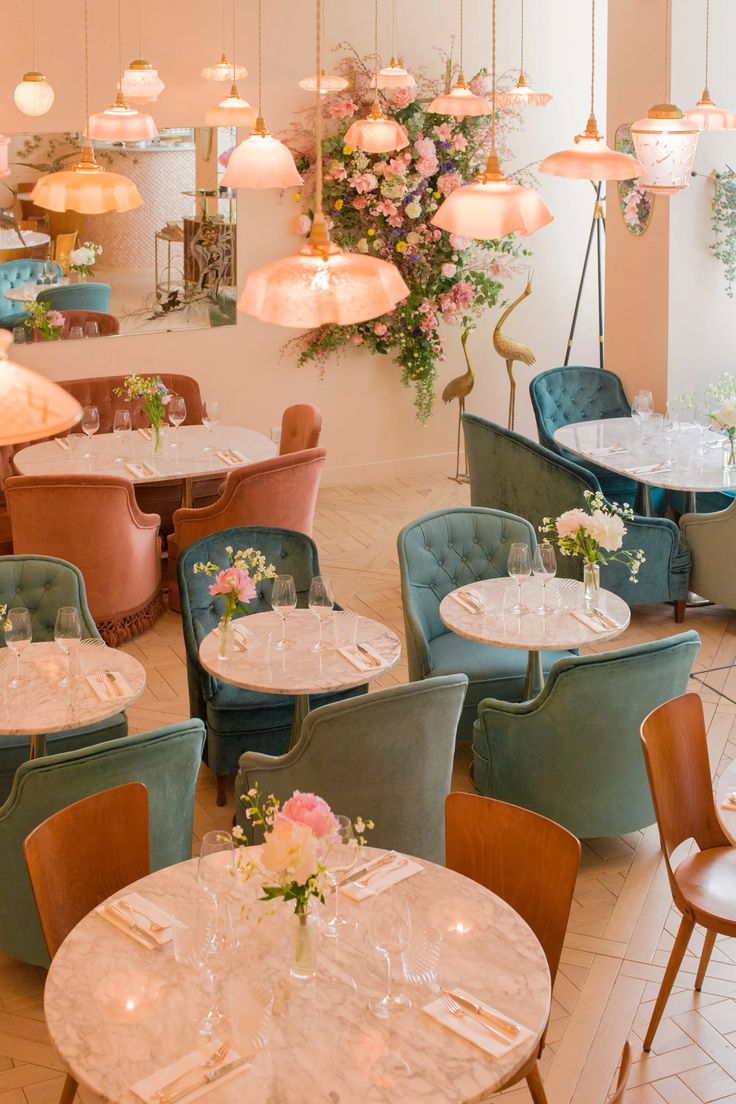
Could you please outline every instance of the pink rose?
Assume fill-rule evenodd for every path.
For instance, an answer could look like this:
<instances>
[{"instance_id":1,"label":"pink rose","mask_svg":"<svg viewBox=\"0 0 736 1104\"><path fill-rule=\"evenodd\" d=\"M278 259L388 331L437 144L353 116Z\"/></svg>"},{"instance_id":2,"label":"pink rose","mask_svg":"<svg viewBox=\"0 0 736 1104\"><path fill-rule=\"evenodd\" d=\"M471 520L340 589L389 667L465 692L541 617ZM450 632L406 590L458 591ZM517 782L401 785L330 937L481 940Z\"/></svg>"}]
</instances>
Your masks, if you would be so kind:
<instances>
[{"instance_id":1,"label":"pink rose","mask_svg":"<svg viewBox=\"0 0 736 1104\"><path fill-rule=\"evenodd\" d=\"M385 175L386 171L389 167L387 161L377 161L372 165L372 170L377 177Z\"/></svg>"},{"instance_id":2,"label":"pink rose","mask_svg":"<svg viewBox=\"0 0 736 1104\"><path fill-rule=\"evenodd\" d=\"M358 192L362 194L375 190L378 184L376 176L372 173L368 173L356 174L351 177L349 181L350 185Z\"/></svg>"},{"instance_id":3,"label":"pink rose","mask_svg":"<svg viewBox=\"0 0 736 1104\"><path fill-rule=\"evenodd\" d=\"M367 205L367 201L365 196L360 195L355 197L352 201L352 206L356 209L360 210L364 209Z\"/></svg>"},{"instance_id":4,"label":"pink rose","mask_svg":"<svg viewBox=\"0 0 736 1104\"><path fill-rule=\"evenodd\" d=\"M212 596L236 593L240 603L246 603L256 596L257 591L254 583L246 571L233 567L222 570L217 576L214 583L210 585L209 592Z\"/></svg>"},{"instance_id":5,"label":"pink rose","mask_svg":"<svg viewBox=\"0 0 736 1104\"><path fill-rule=\"evenodd\" d=\"M386 335L388 331L388 327L382 323L377 323L374 327L374 332L378 337L382 337Z\"/></svg>"},{"instance_id":6,"label":"pink rose","mask_svg":"<svg viewBox=\"0 0 736 1104\"><path fill-rule=\"evenodd\" d=\"M63 327L64 323L64 315L59 311L53 310L48 312L48 320L52 326L59 328Z\"/></svg>"},{"instance_id":7,"label":"pink rose","mask_svg":"<svg viewBox=\"0 0 736 1104\"><path fill-rule=\"evenodd\" d=\"M351 99L333 98L328 107L328 111L331 117L338 120L350 118L357 112L358 106Z\"/></svg>"},{"instance_id":8,"label":"pink rose","mask_svg":"<svg viewBox=\"0 0 736 1104\"><path fill-rule=\"evenodd\" d=\"M453 249L460 251L469 248L472 243L472 239L454 233L450 235L450 243Z\"/></svg>"},{"instance_id":9,"label":"pink rose","mask_svg":"<svg viewBox=\"0 0 736 1104\"><path fill-rule=\"evenodd\" d=\"M317 837L322 838L336 835L338 827L337 819L324 799L313 793L295 790L293 795L283 805L277 819L285 818L308 827Z\"/></svg>"},{"instance_id":10,"label":"pink rose","mask_svg":"<svg viewBox=\"0 0 736 1104\"><path fill-rule=\"evenodd\" d=\"M432 176L436 173L439 167L439 164L436 158L421 157L417 161L416 168L419 175L425 178Z\"/></svg>"},{"instance_id":11,"label":"pink rose","mask_svg":"<svg viewBox=\"0 0 736 1104\"><path fill-rule=\"evenodd\" d=\"M363 336L358 333L353 333L350 339L352 343L356 346L361 346L364 342Z\"/></svg>"},{"instance_id":12,"label":"pink rose","mask_svg":"<svg viewBox=\"0 0 736 1104\"><path fill-rule=\"evenodd\" d=\"M451 128L449 123L445 122L435 128L435 133L440 140L448 142L451 141L452 137Z\"/></svg>"},{"instance_id":13,"label":"pink rose","mask_svg":"<svg viewBox=\"0 0 736 1104\"><path fill-rule=\"evenodd\" d=\"M457 270L457 266L453 263L446 263L441 266L441 272L442 276L449 279L455 276Z\"/></svg>"},{"instance_id":14,"label":"pink rose","mask_svg":"<svg viewBox=\"0 0 736 1104\"><path fill-rule=\"evenodd\" d=\"M396 109L402 109L413 103L416 97L416 91L412 88L396 88L392 90L391 97L393 104Z\"/></svg>"},{"instance_id":15,"label":"pink rose","mask_svg":"<svg viewBox=\"0 0 736 1104\"><path fill-rule=\"evenodd\" d=\"M436 147L432 139L422 136L420 136L415 143L415 147L418 157L423 158L421 157L436 159Z\"/></svg>"},{"instance_id":16,"label":"pink rose","mask_svg":"<svg viewBox=\"0 0 736 1104\"><path fill-rule=\"evenodd\" d=\"M447 196L461 186L461 181L457 174L453 172L447 172L439 175L437 182L437 188L443 195Z\"/></svg>"},{"instance_id":17,"label":"pink rose","mask_svg":"<svg viewBox=\"0 0 736 1104\"><path fill-rule=\"evenodd\" d=\"M231 146L227 149L219 156L218 161L223 167L227 167L228 164L233 152L234 152L235 146Z\"/></svg>"}]
</instances>

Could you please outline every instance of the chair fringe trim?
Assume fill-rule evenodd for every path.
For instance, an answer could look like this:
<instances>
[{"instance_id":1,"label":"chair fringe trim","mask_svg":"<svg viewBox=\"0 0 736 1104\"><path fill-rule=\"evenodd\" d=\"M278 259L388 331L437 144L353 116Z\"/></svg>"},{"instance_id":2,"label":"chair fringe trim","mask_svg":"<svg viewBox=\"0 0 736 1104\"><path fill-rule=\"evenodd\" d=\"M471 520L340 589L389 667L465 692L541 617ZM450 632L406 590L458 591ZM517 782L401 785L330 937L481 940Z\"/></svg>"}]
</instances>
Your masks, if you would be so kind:
<instances>
[{"instance_id":1,"label":"chair fringe trim","mask_svg":"<svg viewBox=\"0 0 736 1104\"><path fill-rule=\"evenodd\" d=\"M165 608L161 586L159 586L153 596L139 608L120 617L108 618L96 622L99 632L108 646L113 647L130 640L153 627L157 620L163 615Z\"/></svg>"}]
</instances>

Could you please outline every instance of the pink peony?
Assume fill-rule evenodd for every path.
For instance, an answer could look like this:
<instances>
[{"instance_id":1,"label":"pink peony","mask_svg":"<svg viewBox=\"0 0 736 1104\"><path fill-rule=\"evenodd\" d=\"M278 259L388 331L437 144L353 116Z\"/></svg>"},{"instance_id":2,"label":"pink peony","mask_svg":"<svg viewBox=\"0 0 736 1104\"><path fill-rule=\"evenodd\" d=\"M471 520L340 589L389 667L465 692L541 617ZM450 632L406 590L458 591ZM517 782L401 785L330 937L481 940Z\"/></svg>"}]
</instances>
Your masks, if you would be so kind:
<instances>
[{"instance_id":1,"label":"pink peony","mask_svg":"<svg viewBox=\"0 0 736 1104\"><path fill-rule=\"evenodd\" d=\"M437 188L442 194L446 196L450 194L460 186L462 182L456 173L452 172L447 172L439 176L437 182Z\"/></svg>"},{"instance_id":2,"label":"pink peony","mask_svg":"<svg viewBox=\"0 0 736 1104\"><path fill-rule=\"evenodd\" d=\"M424 157L429 158L436 159L436 147L432 139L422 136L420 136L415 143L415 149L417 154L420 158Z\"/></svg>"},{"instance_id":3,"label":"pink peony","mask_svg":"<svg viewBox=\"0 0 736 1104\"><path fill-rule=\"evenodd\" d=\"M558 517L556 525L558 536L563 537L574 536L579 529L586 529L589 518L589 516L583 509L574 509L565 512Z\"/></svg>"},{"instance_id":4,"label":"pink peony","mask_svg":"<svg viewBox=\"0 0 736 1104\"><path fill-rule=\"evenodd\" d=\"M456 250L461 251L469 248L472 243L472 239L454 233L450 235L450 245Z\"/></svg>"},{"instance_id":5,"label":"pink peony","mask_svg":"<svg viewBox=\"0 0 736 1104\"><path fill-rule=\"evenodd\" d=\"M425 178L433 176L438 170L439 164L436 158L420 157L416 163L416 168L419 175Z\"/></svg>"},{"instance_id":6,"label":"pink peony","mask_svg":"<svg viewBox=\"0 0 736 1104\"><path fill-rule=\"evenodd\" d=\"M350 185L361 194L375 190L378 185L378 181L376 177L373 173L354 174L349 181Z\"/></svg>"},{"instance_id":7,"label":"pink peony","mask_svg":"<svg viewBox=\"0 0 736 1104\"><path fill-rule=\"evenodd\" d=\"M467 140L463 134L457 134L452 140L452 146L454 150L459 151L464 151L467 147Z\"/></svg>"},{"instance_id":8,"label":"pink peony","mask_svg":"<svg viewBox=\"0 0 736 1104\"><path fill-rule=\"evenodd\" d=\"M449 123L445 122L435 128L435 133L440 140L450 142L452 138L451 128Z\"/></svg>"},{"instance_id":9,"label":"pink peony","mask_svg":"<svg viewBox=\"0 0 736 1104\"><path fill-rule=\"evenodd\" d=\"M391 97L393 104L396 109L402 109L413 103L416 97L416 93L414 89L408 88L396 88L392 90Z\"/></svg>"},{"instance_id":10,"label":"pink peony","mask_svg":"<svg viewBox=\"0 0 736 1104\"><path fill-rule=\"evenodd\" d=\"M231 567L220 572L216 577L215 582L210 585L209 592L212 596L236 593L240 603L246 603L256 596L256 587L247 572L239 568Z\"/></svg>"},{"instance_id":11,"label":"pink peony","mask_svg":"<svg viewBox=\"0 0 736 1104\"><path fill-rule=\"evenodd\" d=\"M295 790L293 795L283 805L276 819L286 818L297 823L305 825L319 838L335 837L338 827L337 819L324 799L313 793Z\"/></svg>"},{"instance_id":12,"label":"pink peony","mask_svg":"<svg viewBox=\"0 0 736 1104\"><path fill-rule=\"evenodd\" d=\"M47 317L50 324L54 327L59 328L63 328L65 319L63 314L59 311L55 310L48 311Z\"/></svg>"},{"instance_id":13,"label":"pink peony","mask_svg":"<svg viewBox=\"0 0 736 1104\"><path fill-rule=\"evenodd\" d=\"M361 346L364 342L364 338L358 333L353 333L350 339L352 343L356 346Z\"/></svg>"},{"instance_id":14,"label":"pink peony","mask_svg":"<svg viewBox=\"0 0 736 1104\"><path fill-rule=\"evenodd\" d=\"M294 881L302 885L316 872L318 867L317 840L309 826L286 817L281 814L277 814L271 831L267 833L260 857L261 864L267 869L280 876L284 882Z\"/></svg>"},{"instance_id":15,"label":"pink peony","mask_svg":"<svg viewBox=\"0 0 736 1104\"><path fill-rule=\"evenodd\" d=\"M362 195L357 195L352 201L352 206L356 209L360 210L364 209L367 205L367 199Z\"/></svg>"},{"instance_id":16,"label":"pink peony","mask_svg":"<svg viewBox=\"0 0 736 1104\"><path fill-rule=\"evenodd\" d=\"M457 271L457 266L453 263L446 263L441 266L441 273L443 277L450 278L454 277Z\"/></svg>"},{"instance_id":17,"label":"pink peony","mask_svg":"<svg viewBox=\"0 0 736 1104\"><path fill-rule=\"evenodd\" d=\"M388 331L388 327L382 323L377 323L374 327L374 332L378 337L382 337L386 335Z\"/></svg>"},{"instance_id":18,"label":"pink peony","mask_svg":"<svg viewBox=\"0 0 736 1104\"><path fill-rule=\"evenodd\" d=\"M357 112L358 106L350 99L334 98L327 107L331 118L339 120L343 119L350 118Z\"/></svg>"}]
</instances>

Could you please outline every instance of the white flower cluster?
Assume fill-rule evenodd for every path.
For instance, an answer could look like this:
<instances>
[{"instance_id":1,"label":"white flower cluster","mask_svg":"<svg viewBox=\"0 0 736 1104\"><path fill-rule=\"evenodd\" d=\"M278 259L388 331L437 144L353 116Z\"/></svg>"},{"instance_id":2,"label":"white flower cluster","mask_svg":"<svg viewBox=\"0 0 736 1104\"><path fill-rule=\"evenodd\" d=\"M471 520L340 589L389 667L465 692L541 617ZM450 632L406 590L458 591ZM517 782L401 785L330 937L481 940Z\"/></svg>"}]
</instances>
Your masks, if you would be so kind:
<instances>
[{"instance_id":1,"label":"white flower cluster","mask_svg":"<svg viewBox=\"0 0 736 1104\"><path fill-rule=\"evenodd\" d=\"M234 551L229 545L225 550L231 559L231 566L247 571L253 582L258 583L265 579L274 578L277 573L274 564L267 564L265 555L258 550L251 548Z\"/></svg>"}]
</instances>

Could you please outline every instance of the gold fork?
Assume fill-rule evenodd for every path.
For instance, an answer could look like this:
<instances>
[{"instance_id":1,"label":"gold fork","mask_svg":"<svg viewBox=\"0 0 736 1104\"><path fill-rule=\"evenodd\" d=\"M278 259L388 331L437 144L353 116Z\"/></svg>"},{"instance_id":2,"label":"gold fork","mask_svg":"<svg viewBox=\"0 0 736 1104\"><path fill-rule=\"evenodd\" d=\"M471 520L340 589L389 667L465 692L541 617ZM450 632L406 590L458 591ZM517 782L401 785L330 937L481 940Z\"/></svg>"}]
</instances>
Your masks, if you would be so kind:
<instances>
[{"instance_id":1,"label":"gold fork","mask_svg":"<svg viewBox=\"0 0 736 1104\"><path fill-rule=\"evenodd\" d=\"M507 1047L510 1045L510 1040L499 1033L488 1023L479 1016L472 1013L466 1010L445 990L441 990L440 995L443 1002L450 1013L454 1016L463 1016L469 1018L483 1027L499 1042L503 1044Z\"/></svg>"},{"instance_id":2,"label":"gold fork","mask_svg":"<svg viewBox=\"0 0 736 1104\"><path fill-rule=\"evenodd\" d=\"M143 911L136 909L125 900L120 898L116 903L118 908L122 909L128 914L145 918L149 925L149 930L153 933L159 933L164 931L171 925L164 925L154 921Z\"/></svg>"},{"instance_id":3,"label":"gold fork","mask_svg":"<svg viewBox=\"0 0 736 1104\"><path fill-rule=\"evenodd\" d=\"M223 1061L230 1049L230 1043L224 1042L199 1065L187 1070L157 1091L154 1095L158 1098L162 1098L168 1096L172 1089L176 1087L180 1082L200 1068L206 1069L218 1065Z\"/></svg>"}]
</instances>

